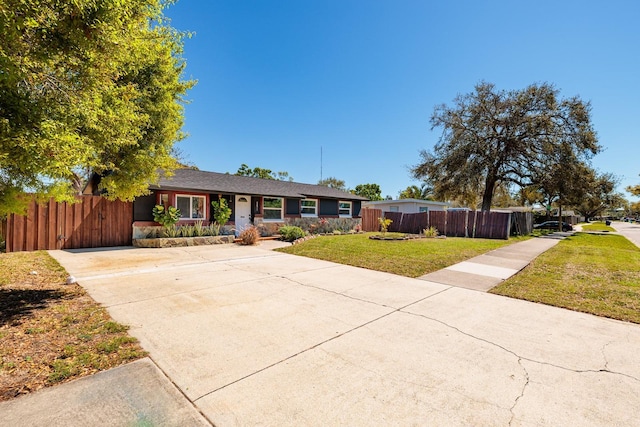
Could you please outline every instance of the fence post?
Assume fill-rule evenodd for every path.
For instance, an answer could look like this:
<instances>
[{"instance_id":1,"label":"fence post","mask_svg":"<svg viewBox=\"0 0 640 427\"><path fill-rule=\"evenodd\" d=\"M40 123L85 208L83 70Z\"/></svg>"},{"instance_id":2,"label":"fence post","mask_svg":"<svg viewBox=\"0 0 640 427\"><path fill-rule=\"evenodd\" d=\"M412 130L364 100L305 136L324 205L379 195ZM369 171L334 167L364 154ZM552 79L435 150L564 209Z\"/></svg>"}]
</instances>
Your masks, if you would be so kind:
<instances>
[{"instance_id":1,"label":"fence post","mask_svg":"<svg viewBox=\"0 0 640 427\"><path fill-rule=\"evenodd\" d=\"M444 235L447 236L447 228L448 216L448 212L449 211L445 210L444 221Z\"/></svg>"},{"instance_id":2,"label":"fence post","mask_svg":"<svg viewBox=\"0 0 640 427\"><path fill-rule=\"evenodd\" d=\"M510 211L508 214L508 221L505 222L507 223L506 228L505 239L508 240L510 236L511 222L512 217L512 213Z\"/></svg>"}]
</instances>

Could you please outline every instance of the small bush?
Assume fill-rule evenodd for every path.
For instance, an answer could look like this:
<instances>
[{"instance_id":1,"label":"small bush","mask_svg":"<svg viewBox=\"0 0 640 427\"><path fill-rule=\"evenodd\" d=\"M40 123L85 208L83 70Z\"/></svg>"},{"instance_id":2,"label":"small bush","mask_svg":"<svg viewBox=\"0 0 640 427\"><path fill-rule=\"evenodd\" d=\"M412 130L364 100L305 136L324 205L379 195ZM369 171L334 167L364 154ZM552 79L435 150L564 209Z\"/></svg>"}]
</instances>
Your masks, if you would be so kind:
<instances>
[{"instance_id":1,"label":"small bush","mask_svg":"<svg viewBox=\"0 0 640 427\"><path fill-rule=\"evenodd\" d=\"M206 235L206 228L203 224L203 220L197 220L193 226L193 228L194 236L198 236L198 237Z\"/></svg>"},{"instance_id":2,"label":"small bush","mask_svg":"<svg viewBox=\"0 0 640 427\"><path fill-rule=\"evenodd\" d=\"M433 226L423 230L423 235L424 233L425 237L437 237L439 234L438 230L434 227Z\"/></svg>"},{"instance_id":3,"label":"small bush","mask_svg":"<svg viewBox=\"0 0 640 427\"><path fill-rule=\"evenodd\" d=\"M154 221L160 224L165 227L169 227L175 225L179 221L180 217L180 210L172 206L165 207L164 205L155 205L152 211Z\"/></svg>"},{"instance_id":4,"label":"small bush","mask_svg":"<svg viewBox=\"0 0 640 427\"><path fill-rule=\"evenodd\" d=\"M217 236L220 234L220 230L221 228L219 224L215 223L212 223L207 226L204 227L205 235L210 236Z\"/></svg>"},{"instance_id":5,"label":"small bush","mask_svg":"<svg viewBox=\"0 0 640 427\"><path fill-rule=\"evenodd\" d=\"M295 226L282 226L279 230L282 240L292 242L300 238L305 237L306 233L302 228Z\"/></svg>"},{"instance_id":6,"label":"small bush","mask_svg":"<svg viewBox=\"0 0 640 427\"><path fill-rule=\"evenodd\" d=\"M213 215L215 222L220 226L224 226L228 221L232 213L232 209L228 205L227 200L218 195L218 201L212 201L211 203L213 210Z\"/></svg>"},{"instance_id":7,"label":"small bush","mask_svg":"<svg viewBox=\"0 0 640 427\"><path fill-rule=\"evenodd\" d=\"M164 227L163 231L164 237L173 238L180 237L181 232L179 227L178 227L174 225L169 227Z\"/></svg>"},{"instance_id":8,"label":"small bush","mask_svg":"<svg viewBox=\"0 0 640 427\"><path fill-rule=\"evenodd\" d=\"M260 237L260 234L256 226L249 226L242 230L239 236L241 240L240 244L247 245L256 245Z\"/></svg>"},{"instance_id":9,"label":"small bush","mask_svg":"<svg viewBox=\"0 0 640 427\"><path fill-rule=\"evenodd\" d=\"M193 237L195 233L195 231L194 226L189 225L185 225L179 228L181 229L180 233L182 236L183 237Z\"/></svg>"},{"instance_id":10,"label":"small bush","mask_svg":"<svg viewBox=\"0 0 640 427\"><path fill-rule=\"evenodd\" d=\"M380 225L381 232L384 234L386 234L388 230L388 228L393 221L393 220L383 217L377 218Z\"/></svg>"},{"instance_id":11,"label":"small bush","mask_svg":"<svg viewBox=\"0 0 640 427\"><path fill-rule=\"evenodd\" d=\"M360 231L361 226L360 224L361 220L356 218L291 218L286 220L287 225L300 227L306 232L312 234L332 234L336 229L343 233L351 233L353 230Z\"/></svg>"}]
</instances>

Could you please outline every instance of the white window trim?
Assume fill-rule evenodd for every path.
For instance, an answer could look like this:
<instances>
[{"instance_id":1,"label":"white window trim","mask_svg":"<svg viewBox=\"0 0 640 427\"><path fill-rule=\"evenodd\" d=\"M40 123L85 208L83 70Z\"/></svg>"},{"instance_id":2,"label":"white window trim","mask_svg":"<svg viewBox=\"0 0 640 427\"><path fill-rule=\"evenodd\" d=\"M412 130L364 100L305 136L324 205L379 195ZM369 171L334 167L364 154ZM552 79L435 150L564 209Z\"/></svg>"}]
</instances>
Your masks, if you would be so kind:
<instances>
[{"instance_id":1,"label":"white window trim","mask_svg":"<svg viewBox=\"0 0 640 427\"><path fill-rule=\"evenodd\" d=\"M186 194L176 194L175 199L175 206L178 207L178 198L180 197L189 198L189 209L188 216L184 216L184 212L180 212L181 216L180 220L205 220L207 217L207 200L206 196L202 195ZM203 199L203 213L201 218L192 218L192 211L193 201L192 199L197 197Z\"/></svg>"},{"instance_id":2,"label":"white window trim","mask_svg":"<svg viewBox=\"0 0 640 427\"><path fill-rule=\"evenodd\" d=\"M283 221L283 217L285 205L284 198L278 197L263 197L263 222L281 222ZM281 201L281 206L280 208L276 208L266 207L264 203L265 198L266 199L277 199ZM266 218L265 213L266 210L274 211L279 210L280 212L280 216L278 219L272 218Z\"/></svg>"},{"instance_id":3,"label":"white window trim","mask_svg":"<svg viewBox=\"0 0 640 427\"><path fill-rule=\"evenodd\" d=\"M338 204L338 211L339 217L352 217L353 215L353 202L349 201L339 201ZM347 214L340 214L340 209L341 211L340 204L345 203L349 204L349 213Z\"/></svg>"},{"instance_id":4,"label":"white window trim","mask_svg":"<svg viewBox=\"0 0 640 427\"><path fill-rule=\"evenodd\" d=\"M305 199L301 200L300 205L300 211L301 217L317 217L318 215L318 208L319 203L318 199L312 199L308 198L310 199ZM311 208L310 206L303 206L303 202L305 202L306 201L310 201L315 203L315 205L313 208L314 209L314 213L304 213L301 211L305 208Z\"/></svg>"}]
</instances>

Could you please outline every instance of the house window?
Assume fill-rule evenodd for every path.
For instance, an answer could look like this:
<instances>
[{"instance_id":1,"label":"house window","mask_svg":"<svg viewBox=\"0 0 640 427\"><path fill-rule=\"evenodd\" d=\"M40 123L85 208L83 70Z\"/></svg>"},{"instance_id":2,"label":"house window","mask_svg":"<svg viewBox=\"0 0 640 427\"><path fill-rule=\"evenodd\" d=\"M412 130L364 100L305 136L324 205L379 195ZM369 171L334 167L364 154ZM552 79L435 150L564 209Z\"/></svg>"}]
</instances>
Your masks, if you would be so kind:
<instances>
[{"instance_id":1,"label":"house window","mask_svg":"<svg viewBox=\"0 0 640 427\"><path fill-rule=\"evenodd\" d=\"M390 206L389 211L392 212L399 212L399 206Z\"/></svg>"},{"instance_id":2,"label":"house window","mask_svg":"<svg viewBox=\"0 0 640 427\"><path fill-rule=\"evenodd\" d=\"M275 221L282 220L283 204L283 198L276 198L264 197L263 202L263 219L268 220Z\"/></svg>"},{"instance_id":3,"label":"house window","mask_svg":"<svg viewBox=\"0 0 640 427\"><path fill-rule=\"evenodd\" d=\"M344 217L351 217L352 215L352 202L346 201L340 201L339 204L339 216Z\"/></svg>"},{"instance_id":4,"label":"house window","mask_svg":"<svg viewBox=\"0 0 640 427\"><path fill-rule=\"evenodd\" d=\"M180 211L181 219L204 219L206 212L205 213L206 200L205 196L178 195L176 198L176 203L177 207Z\"/></svg>"},{"instance_id":5,"label":"house window","mask_svg":"<svg viewBox=\"0 0 640 427\"><path fill-rule=\"evenodd\" d=\"M304 216L317 216L317 209L318 201L315 199L305 199L301 201L301 215Z\"/></svg>"},{"instance_id":6,"label":"house window","mask_svg":"<svg viewBox=\"0 0 640 427\"><path fill-rule=\"evenodd\" d=\"M167 206L169 202L169 196L167 193L164 193L160 194L160 204L164 206Z\"/></svg>"},{"instance_id":7,"label":"house window","mask_svg":"<svg viewBox=\"0 0 640 427\"><path fill-rule=\"evenodd\" d=\"M425 212L424 213L428 212L428 207L426 206L420 206L419 208L419 212L421 213Z\"/></svg>"}]
</instances>

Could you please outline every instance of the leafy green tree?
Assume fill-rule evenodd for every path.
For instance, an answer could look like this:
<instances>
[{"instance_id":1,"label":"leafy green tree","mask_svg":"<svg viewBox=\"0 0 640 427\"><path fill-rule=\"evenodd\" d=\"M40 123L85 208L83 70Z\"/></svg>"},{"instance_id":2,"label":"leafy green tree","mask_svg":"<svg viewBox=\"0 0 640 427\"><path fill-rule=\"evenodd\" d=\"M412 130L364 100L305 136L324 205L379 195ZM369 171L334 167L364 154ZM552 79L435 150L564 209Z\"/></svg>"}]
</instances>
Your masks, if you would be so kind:
<instances>
[{"instance_id":1,"label":"leafy green tree","mask_svg":"<svg viewBox=\"0 0 640 427\"><path fill-rule=\"evenodd\" d=\"M414 199L429 200L433 200L433 195L430 187L424 182L420 187L416 185L411 185L406 188L399 193L399 199Z\"/></svg>"},{"instance_id":2,"label":"leafy green tree","mask_svg":"<svg viewBox=\"0 0 640 427\"><path fill-rule=\"evenodd\" d=\"M533 178L544 176L544 168L553 164L548 159L555 159L560 145L576 158L585 159L596 154L600 149L590 118L590 104L582 101L577 97L560 100L558 91L550 84L531 85L522 90L498 91L493 84L482 82L475 86L475 92L458 96L451 107L444 105L437 106L431 118L432 129L441 127L443 131L433 151L420 151L421 161L411 169L414 178L423 179L433 188L437 198L446 200L470 196L480 187L482 196L482 211L490 210L495 189L502 183L506 185L515 184L521 187L536 184Z\"/></svg>"},{"instance_id":3,"label":"leafy green tree","mask_svg":"<svg viewBox=\"0 0 640 427\"><path fill-rule=\"evenodd\" d=\"M185 64L181 57L183 35L170 27L162 15L167 2L160 0L86 0L64 1L40 0L4 0L0 5L0 146L0 204L4 212L20 212L24 205L17 195L32 191L41 199L53 196L60 200L69 200L73 194L72 181L77 181L89 170L103 176L101 186L109 198L129 200L148 191L148 183L157 181L159 168L169 171L176 165L171 153L174 143L182 139L183 97L193 83L180 78Z\"/></svg>"},{"instance_id":4,"label":"leafy green tree","mask_svg":"<svg viewBox=\"0 0 640 427\"><path fill-rule=\"evenodd\" d=\"M627 191L633 195L636 196L640 196L640 185L636 185L634 186L630 186L626 187L626 191Z\"/></svg>"},{"instance_id":5,"label":"leafy green tree","mask_svg":"<svg viewBox=\"0 0 640 427\"><path fill-rule=\"evenodd\" d=\"M269 169L260 168L260 167L251 168L247 165L243 163L238 169L235 175L240 176L247 176L256 178L277 180L284 181L292 181L295 179L289 176L288 172L281 171L276 173Z\"/></svg>"},{"instance_id":6,"label":"leafy green tree","mask_svg":"<svg viewBox=\"0 0 640 427\"><path fill-rule=\"evenodd\" d=\"M511 188L503 183L499 183L496 187L492 201L492 207L505 208L516 206L518 204L516 200L513 196L511 192Z\"/></svg>"},{"instance_id":7,"label":"leafy green tree","mask_svg":"<svg viewBox=\"0 0 640 427\"><path fill-rule=\"evenodd\" d=\"M372 201L378 201L383 200L381 193L381 189L378 184L370 183L366 184L360 184L355 187L355 189L351 191L353 195L354 194L359 196L364 197Z\"/></svg>"},{"instance_id":8,"label":"leafy green tree","mask_svg":"<svg viewBox=\"0 0 640 427\"><path fill-rule=\"evenodd\" d=\"M422 194L421 190L419 189L421 188L416 185L410 185L412 186L408 186L405 190L402 190L399 194L399 199L420 199Z\"/></svg>"},{"instance_id":9,"label":"leafy green tree","mask_svg":"<svg viewBox=\"0 0 640 427\"><path fill-rule=\"evenodd\" d=\"M547 153L546 161L549 163L544 167L539 169L539 176L534 176L534 180L543 195L547 205L555 204L559 210L558 216L562 217L562 206L575 205L582 199L589 189L589 184L593 179L594 171L589 165L578 157L569 144L559 144L553 154ZM560 232L562 224L560 221L558 225Z\"/></svg>"},{"instance_id":10,"label":"leafy green tree","mask_svg":"<svg viewBox=\"0 0 640 427\"><path fill-rule=\"evenodd\" d=\"M528 186L520 187L517 192L516 197L516 201L519 205L524 206L532 206L535 204L543 203L543 196L537 187L533 185Z\"/></svg>"},{"instance_id":11,"label":"leafy green tree","mask_svg":"<svg viewBox=\"0 0 640 427\"><path fill-rule=\"evenodd\" d=\"M331 188L338 189L343 191L347 191L346 184L344 180L341 180L334 177L329 177L318 181L318 185L325 186Z\"/></svg>"},{"instance_id":12,"label":"leafy green tree","mask_svg":"<svg viewBox=\"0 0 640 427\"><path fill-rule=\"evenodd\" d=\"M605 211L616 209L623 206L627 203L622 194L615 192L615 188L619 181L612 173L604 173L599 175L595 174L590 174L586 191L583 196L578 200L574 207L575 211L584 216L586 220L602 215Z\"/></svg>"}]
</instances>

